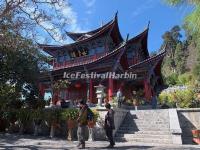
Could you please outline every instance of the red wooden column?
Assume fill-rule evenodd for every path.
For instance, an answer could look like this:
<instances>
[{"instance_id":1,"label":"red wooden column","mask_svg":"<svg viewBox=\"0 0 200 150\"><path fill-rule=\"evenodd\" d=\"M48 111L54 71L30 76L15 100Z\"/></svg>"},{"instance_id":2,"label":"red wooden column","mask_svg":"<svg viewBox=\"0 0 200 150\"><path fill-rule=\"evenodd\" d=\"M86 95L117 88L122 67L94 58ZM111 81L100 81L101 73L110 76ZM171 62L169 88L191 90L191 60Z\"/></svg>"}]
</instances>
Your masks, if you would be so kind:
<instances>
[{"instance_id":1,"label":"red wooden column","mask_svg":"<svg viewBox=\"0 0 200 150\"><path fill-rule=\"evenodd\" d=\"M39 83L39 90L40 94L42 97L43 98L44 98L45 90L45 86L41 83Z\"/></svg>"},{"instance_id":2,"label":"red wooden column","mask_svg":"<svg viewBox=\"0 0 200 150\"><path fill-rule=\"evenodd\" d=\"M111 101L112 100L113 92L113 79L111 78L109 78L108 83L108 100Z\"/></svg>"},{"instance_id":3,"label":"red wooden column","mask_svg":"<svg viewBox=\"0 0 200 150\"><path fill-rule=\"evenodd\" d=\"M92 79L90 79L89 84L89 97L90 103L93 103L94 99L93 101L93 86Z\"/></svg>"},{"instance_id":4,"label":"red wooden column","mask_svg":"<svg viewBox=\"0 0 200 150\"><path fill-rule=\"evenodd\" d=\"M151 87L146 78L143 83L144 85L144 93L146 100L150 101L151 100L152 92Z\"/></svg>"},{"instance_id":5,"label":"red wooden column","mask_svg":"<svg viewBox=\"0 0 200 150\"><path fill-rule=\"evenodd\" d=\"M56 104L59 99L59 91L55 91L53 95L53 97L52 101L55 106Z\"/></svg>"}]
</instances>

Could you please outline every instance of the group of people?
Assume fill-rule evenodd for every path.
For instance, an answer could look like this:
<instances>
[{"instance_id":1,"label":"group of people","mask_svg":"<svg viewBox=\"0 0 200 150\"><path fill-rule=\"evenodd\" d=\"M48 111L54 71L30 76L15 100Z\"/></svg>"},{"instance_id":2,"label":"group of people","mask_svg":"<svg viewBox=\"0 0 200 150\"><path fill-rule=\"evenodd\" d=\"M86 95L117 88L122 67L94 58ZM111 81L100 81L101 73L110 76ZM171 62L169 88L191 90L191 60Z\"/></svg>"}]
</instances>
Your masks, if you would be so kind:
<instances>
[{"instance_id":1,"label":"group of people","mask_svg":"<svg viewBox=\"0 0 200 150\"><path fill-rule=\"evenodd\" d=\"M87 128L88 120L88 115L89 115L91 111L85 102L83 100L79 102L79 106L80 108L79 112L79 116L77 120L78 124L78 128L77 132L78 138L79 143L78 143L77 147L81 149L85 149L86 132ZM108 103L105 104L105 105L107 112L106 116L105 114L105 119L104 128L107 136L110 143L107 147L108 148L113 148L115 144L113 137L113 130L115 129L114 118L114 112L111 108L111 105Z\"/></svg>"}]
</instances>

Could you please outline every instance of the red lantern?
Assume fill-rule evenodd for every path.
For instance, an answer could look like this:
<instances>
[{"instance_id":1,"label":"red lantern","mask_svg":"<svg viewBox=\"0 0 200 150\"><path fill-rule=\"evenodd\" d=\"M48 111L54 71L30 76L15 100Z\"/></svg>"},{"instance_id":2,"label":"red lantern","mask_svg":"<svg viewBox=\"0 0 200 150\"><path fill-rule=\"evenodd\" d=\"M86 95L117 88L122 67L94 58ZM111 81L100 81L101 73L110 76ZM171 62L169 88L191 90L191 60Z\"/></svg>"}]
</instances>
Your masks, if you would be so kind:
<instances>
[{"instance_id":1,"label":"red lantern","mask_svg":"<svg viewBox=\"0 0 200 150\"><path fill-rule=\"evenodd\" d=\"M76 83L75 86L76 88L80 88L81 86L81 84L80 83Z\"/></svg>"}]
</instances>

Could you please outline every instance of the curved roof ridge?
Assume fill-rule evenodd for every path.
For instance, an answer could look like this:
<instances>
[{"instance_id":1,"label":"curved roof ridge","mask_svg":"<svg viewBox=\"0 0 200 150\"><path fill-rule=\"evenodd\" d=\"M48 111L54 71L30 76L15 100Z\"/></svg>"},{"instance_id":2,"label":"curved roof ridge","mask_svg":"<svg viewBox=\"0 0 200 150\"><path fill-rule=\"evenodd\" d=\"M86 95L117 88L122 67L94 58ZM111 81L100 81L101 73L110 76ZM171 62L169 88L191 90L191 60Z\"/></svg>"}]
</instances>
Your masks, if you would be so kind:
<instances>
[{"instance_id":1,"label":"curved roof ridge","mask_svg":"<svg viewBox=\"0 0 200 150\"><path fill-rule=\"evenodd\" d=\"M144 35L146 34L144 33L148 33L149 29L148 27L146 28L141 32L127 41L127 43L128 43L132 42L136 40Z\"/></svg>"},{"instance_id":2,"label":"curved roof ridge","mask_svg":"<svg viewBox=\"0 0 200 150\"><path fill-rule=\"evenodd\" d=\"M162 51L164 52L161 52L156 55L146 59L142 61L131 66L129 66L129 69L133 69L132 68L144 63L148 62L149 61L160 57L164 57L166 53L166 51Z\"/></svg>"},{"instance_id":3,"label":"curved roof ridge","mask_svg":"<svg viewBox=\"0 0 200 150\"><path fill-rule=\"evenodd\" d=\"M68 36L75 41L76 41L86 34L91 34L89 35L94 34L102 30L113 23L113 21L114 23L116 18L113 18L112 20L105 24L103 26L90 31L81 33L75 32L71 32L65 31Z\"/></svg>"}]
</instances>

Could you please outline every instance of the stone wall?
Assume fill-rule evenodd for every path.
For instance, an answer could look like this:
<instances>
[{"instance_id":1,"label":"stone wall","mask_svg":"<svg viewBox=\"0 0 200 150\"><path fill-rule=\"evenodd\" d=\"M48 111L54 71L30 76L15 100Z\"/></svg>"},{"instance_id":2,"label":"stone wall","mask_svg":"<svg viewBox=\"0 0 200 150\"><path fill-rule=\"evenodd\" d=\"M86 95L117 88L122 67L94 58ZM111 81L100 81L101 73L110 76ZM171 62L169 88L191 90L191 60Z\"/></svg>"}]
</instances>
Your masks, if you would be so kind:
<instances>
[{"instance_id":1,"label":"stone wall","mask_svg":"<svg viewBox=\"0 0 200 150\"><path fill-rule=\"evenodd\" d=\"M92 139L98 141L102 141L107 139L106 136L103 126L106 113L107 113L106 109L102 108L104 109L97 109L99 112L100 116L99 120L96 125L92 130L93 136L92 134ZM127 110L115 108L114 110L115 112L114 118L115 124L116 129L114 131L114 135L118 129L123 121L128 111ZM67 128L65 120L64 122L63 120L60 124L59 128L56 128L55 131L55 137L66 138L67 136ZM38 135L43 136L49 136L50 134L50 127L44 122L43 121L39 128ZM73 133L72 138L73 140L77 140L77 127L73 129ZM33 134L34 130L34 128L33 124L29 126L29 134ZM87 130L87 136L86 134L87 140L89 137L89 130Z\"/></svg>"},{"instance_id":2,"label":"stone wall","mask_svg":"<svg viewBox=\"0 0 200 150\"><path fill-rule=\"evenodd\" d=\"M199 108L196 108L192 109L178 109L177 112L178 110L178 114L181 130L182 128L182 136L183 144L192 144L192 135L191 130L194 129L200 129L200 110Z\"/></svg>"},{"instance_id":3,"label":"stone wall","mask_svg":"<svg viewBox=\"0 0 200 150\"><path fill-rule=\"evenodd\" d=\"M182 144L182 137L181 139L182 131L180 125L178 116L177 111L176 109L168 109L169 113L169 118L170 128L170 132L172 136L172 143L175 144Z\"/></svg>"}]
</instances>

